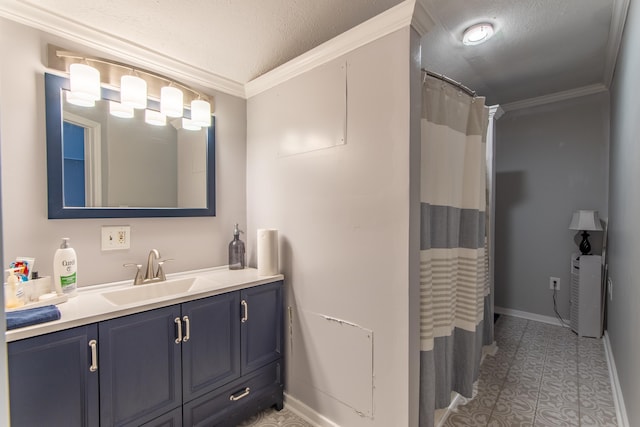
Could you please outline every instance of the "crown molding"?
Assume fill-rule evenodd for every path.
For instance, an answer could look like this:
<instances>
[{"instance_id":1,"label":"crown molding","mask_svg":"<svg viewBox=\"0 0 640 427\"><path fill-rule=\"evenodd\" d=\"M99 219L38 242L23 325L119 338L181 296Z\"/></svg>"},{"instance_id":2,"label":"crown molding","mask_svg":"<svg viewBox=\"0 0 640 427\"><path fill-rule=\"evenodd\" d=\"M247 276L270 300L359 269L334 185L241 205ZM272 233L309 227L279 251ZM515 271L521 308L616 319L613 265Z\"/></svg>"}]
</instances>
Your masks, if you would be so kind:
<instances>
[{"instance_id":1,"label":"crown molding","mask_svg":"<svg viewBox=\"0 0 640 427\"><path fill-rule=\"evenodd\" d=\"M606 50L605 67L603 79L604 84L607 88L611 86L615 70L618 55L622 39L625 24L630 0L613 0L612 15L609 35Z\"/></svg>"},{"instance_id":2,"label":"crown molding","mask_svg":"<svg viewBox=\"0 0 640 427\"><path fill-rule=\"evenodd\" d=\"M405 1L324 43L317 47L268 72L245 84L245 96L250 98L263 92L277 85L341 56L362 46L402 28L409 27L412 23L416 0L405 0ZM422 21L420 25L428 25Z\"/></svg>"},{"instance_id":3,"label":"crown molding","mask_svg":"<svg viewBox=\"0 0 640 427\"><path fill-rule=\"evenodd\" d=\"M135 64L187 82L243 98L245 93L243 84L196 67L128 41L119 38L105 32L93 29L60 15L55 14L41 8L35 2L14 0L0 0L0 16L46 32L84 45L121 59L125 62L130 62Z\"/></svg>"},{"instance_id":4,"label":"crown molding","mask_svg":"<svg viewBox=\"0 0 640 427\"><path fill-rule=\"evenodd\" d=\"M499 105L498 104L494 105L488 106L489 110L489 119L498 120L503 116L505 112L503 108Z\"/></svg>"},{"instance_id":5,"label":"crown molding","mask_svg":"<svg viewBox=\"0 0 640 427\"><path fill-rule=\"evenodd\" d=\"M608 90L606 86L600 83L590 85L568 90L532 98L526 99L505 104L502 105L503 110L507 112L520 109L527 108L558 102L584 96L605 92Z\"/></svg>"},{"instance_id":6,"label":"crown molding","mask_svg":"<svg viewBox=\"0 0 640 427\"><path fill-rule=\"evenodd\" d=\"M415 5L412 21L412 26L418 33L421 38L423 36L427 33L435 26L435 21L428 11L426 6L423 3L424 0L416 0Z\"/></svg>"}]
</instances>

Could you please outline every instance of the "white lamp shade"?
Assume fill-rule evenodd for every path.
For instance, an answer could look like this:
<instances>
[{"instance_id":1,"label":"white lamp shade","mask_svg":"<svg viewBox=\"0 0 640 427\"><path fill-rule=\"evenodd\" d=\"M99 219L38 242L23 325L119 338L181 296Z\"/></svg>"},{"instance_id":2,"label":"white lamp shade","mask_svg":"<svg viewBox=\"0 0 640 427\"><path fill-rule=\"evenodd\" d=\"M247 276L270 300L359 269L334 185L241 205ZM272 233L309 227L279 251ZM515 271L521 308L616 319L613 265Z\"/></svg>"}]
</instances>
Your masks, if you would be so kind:
<instances>
[{"instance_id":1,"label":"white lamp shade","mask_svg":"<svg viewBox=\"0 0 640 427\"><path fill-rule=\"evenodd\" d=\"M146 81L138 77L130 75L126 75L121 77L120 95L121 99L121 104L138 109L145 109L147 106L147 85Z\"/></svg>"},{"instance_id":2,"label":"white lamp shade","mask_svg":"<svg viewBox=\"0 0 640 427\"><path fill-rule=\"evenodd\" d=\"M88 65L79 63L70 64L70 89L74 99L83 99L89 101L96 101L101 98L100 79L100 74L98 70Z\"/></svg>"},{"instance_id":3,"label":"white lamp shade","mask_svg":"<svg viewBox=\"0 0 640 427\"><path fill-rule=\"evenodd\" d=\"M175 87L171 86L166 86L161 89L161 98L160 102L161 106L160 111L165 115L169 117L181 117L183 114L183 94L181 90Z\"/></svg>"},{"instance_id":4,"label":"white lamp shade","mask_svg":"<svg viewBox=\"0 0 640 427\"><path fill-rule=\"evenodd\" d=\"M162 126L166 125L166 117L163 113L155 111L156 110L145 110L145 122L152 125L158 126Z\"/></svg>"},{"instance_id":5,"label":"white lamp shade","mask_svg":"<svg viewBox=\"0 0 640 427\"><path fill-rule=\"evenodd\" d=\"M191 120L186 118L182 118L182 122L181 124L182 128L186 130L197 131L201 129L200 125L195 123Z\"/></svg>"},{"instance_id":6,"label":"white lamp shade","mask_svg":"<svg viewBox=\"0 0 640 427\"><path fill-rule=\"evenodd\" d=\"M74 97L73 93L69 91L65 91L66 95L66 101L71 104L83 107L93 107L95 106L95 102L94 100L90 100L79 98Z\"/></svg>"},{"instance_id":7,"label":"white lamp shade","mask_svg":"<svg viewBox=\"0 0 640 427\"><path fill-rule=\"evenodd\" d=\"M117 117L124 118L134 118L134 108L114 101L110 101L109 106L110 114Z\"/></svg>"},{"instance_id":8,"label":"white lamp shade","mask_svg":"<svg viewBox=\"0 0 640 427\"><path fill-rule=\"evenodd\" d=\"M602 228L597 211L589 210L579 210L574 212L572 218L569 229L574 230L599 231L603 229Z\"/></svg>"},{"instance_id":9,"label":"white lamp shade","mask_svg":"<svg viewBox=\"0 0 640 427\"><path fill-rule=\"evenodd\" d=\"M209 127L211 124L211 107L208 101L197 99L191 102L191 121L196 124L202 127Z\"/></svg>"}]
</instances>

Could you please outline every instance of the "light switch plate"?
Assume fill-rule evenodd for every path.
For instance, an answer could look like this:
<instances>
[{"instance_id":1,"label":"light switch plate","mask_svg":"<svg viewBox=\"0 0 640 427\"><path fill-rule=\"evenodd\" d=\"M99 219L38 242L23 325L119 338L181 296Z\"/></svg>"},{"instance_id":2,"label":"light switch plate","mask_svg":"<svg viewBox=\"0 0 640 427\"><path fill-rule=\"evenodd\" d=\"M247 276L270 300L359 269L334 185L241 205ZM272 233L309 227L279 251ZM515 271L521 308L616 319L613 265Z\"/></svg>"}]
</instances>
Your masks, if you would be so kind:
<instances>
[{"instance_id":1,"label":"light switch plate","mask_svg":"<svg viewBox=\"0 0 640 427\"><path fill-rule=\"evenodd\" d=\"M131 235L130 230L130 226L102 226L101 231L101 245L102 251L121 250L125 250L130 248L130 241Z\"/></svg>"}]
</instances>

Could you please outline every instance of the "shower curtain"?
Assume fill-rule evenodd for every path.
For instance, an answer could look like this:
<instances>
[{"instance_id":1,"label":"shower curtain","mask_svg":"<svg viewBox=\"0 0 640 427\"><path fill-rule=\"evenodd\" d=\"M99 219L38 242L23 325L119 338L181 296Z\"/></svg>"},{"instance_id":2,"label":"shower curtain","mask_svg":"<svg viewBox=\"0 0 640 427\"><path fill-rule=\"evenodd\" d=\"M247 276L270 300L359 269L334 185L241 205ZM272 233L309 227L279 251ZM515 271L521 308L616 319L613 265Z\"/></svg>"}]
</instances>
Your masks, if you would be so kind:
<instances>
[{"instance_id":1,"label":"shower curtain","mask_svg":"<svg viewBox=\"0 0 640 427\"><path fill-rule=\"evenodd\" d=\"M451 392L455 391L466 397L472 396L474 382L478 376L482 346L493 343L493 309L491 305L485 230L487 200L486 191L486 134L488 123L488 109L484 104L484 98L467 96L453 85L423 74L421 134L421 177L420 284L420 332L421 338L420 377L420 426L433 426L434 410L450 405Z\"/></svg>"}]
</instances>

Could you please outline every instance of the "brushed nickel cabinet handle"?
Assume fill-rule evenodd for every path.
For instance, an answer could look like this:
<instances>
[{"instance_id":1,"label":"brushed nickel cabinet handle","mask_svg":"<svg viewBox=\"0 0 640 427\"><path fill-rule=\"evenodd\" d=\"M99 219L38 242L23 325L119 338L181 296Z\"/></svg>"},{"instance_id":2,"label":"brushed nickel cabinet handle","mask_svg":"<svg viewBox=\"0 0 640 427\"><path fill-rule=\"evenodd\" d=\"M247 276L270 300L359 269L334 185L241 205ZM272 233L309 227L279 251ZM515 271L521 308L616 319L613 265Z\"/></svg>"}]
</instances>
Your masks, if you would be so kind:
<instances>
[{"instance_id":1,"label":"brushed nickel cabinet handle","mask_svg":"<svg viewBox=\"0 0 640 427\"><path fill-rule=\"evenodd\" d=\"M190 338L190 320L188 316L184 316L182 320L185 322L185 335L182 341L183 343L188 341Z\"/></svg>"},{"instance_id":2,"label":"brushed nickel cabinet handle","mask_svg":"<svg viewBox=\"0 0 640 427\"><path fill-rule=\"evenodd\" d=\"M249 395L250 391L250 387L246 387L242 393L237 395L236 394L232 394L230 397L230 401L237 401Z\"/></svg>"},{"instance_id":3,"label":"brushed nickel cabinet handle","mask_svg":"<svg viewBox=\"0 0 640 427\"><path fill-rule=\"evenodd\" d=\"M241 320L242 323L248 321L248 305L246 301L242 299L241 304L243 307L243 316Z\"/></svg>"},{"instance_id":4,"label":"brushed nickel cabinet handle","mask_svg":"<svg viewBox=\"0 0 640 427\"><path fill-rule=\"evenodd\" d=\"M175 339L175 343L179 345L182 341L182 323L180 318L178 317L177 316L174 320L174 322L177 326L177 333L178 337Z\"/></svg>"},{"instance_id":5,"label":"brushed nickel cabinet handle","mask_svg":"<svg viewBox=\"0 0 640 427\"><path fill-rule=\"evenodd\" d=\"M90 340L88 344L91 349L91 364L90 369L89 367L90 372L95 372L98 370L97 347L97 342L95 339L91 340Z\"/></svg>"}]
</instances>

